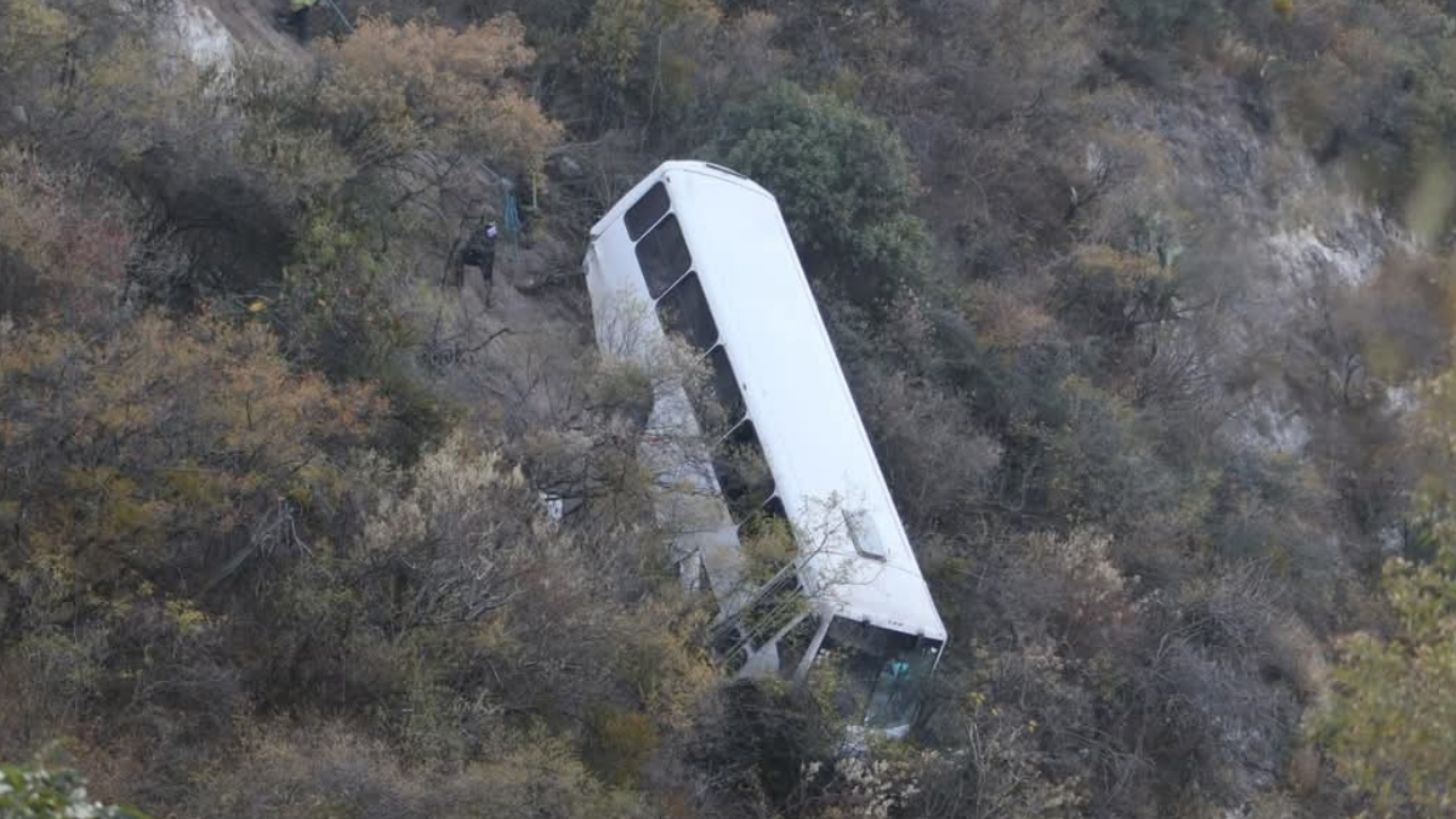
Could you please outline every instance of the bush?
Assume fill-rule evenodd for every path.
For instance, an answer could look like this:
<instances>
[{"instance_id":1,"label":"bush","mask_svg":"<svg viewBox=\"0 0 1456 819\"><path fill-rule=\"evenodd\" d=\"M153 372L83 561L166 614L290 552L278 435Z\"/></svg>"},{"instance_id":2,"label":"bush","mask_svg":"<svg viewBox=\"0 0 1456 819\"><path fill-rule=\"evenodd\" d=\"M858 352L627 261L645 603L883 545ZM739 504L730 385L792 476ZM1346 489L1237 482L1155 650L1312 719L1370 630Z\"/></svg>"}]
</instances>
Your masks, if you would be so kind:
<instances>
[{"instance_id":1,"label":"bush","mask_svg":"<svg viewBox=\"0 0 1456 819\"><path fill-rule=\"evenodd\" d=\"M923 223L910 212L918 186L903 143L884 123L832 96L810 94L787 82L726 113L718 150L728 164L775 193L810 273L835 283L860 304L884 304L904 282L915 280L931 248Z\"/></svg>"},{"instance_id":2,"label":"bush","mask_svg":"<svg viewBox=\"0 0 1456 819\"><path fill-rule=\"evenodd\" d=\"M701 0L595 0L581 39L581 52L590 85L595 86L607 115L614 120L634 108L640 109L650 123L661 113L683 108L692 99L694 80L705 45L715 40L721 15L715 4Z\"/></svg>"},{"instance_id":3,"label":"bush","mask_svg":"<svg viewBox=\"0 0 1456 819\"><path fill-rule=\"evenodd\" d=\"M451 769L409 768L380 743L340 725L321 725L304 732L269 723L250 738L238 763L217 769L208 776L207 797L191 805L186 815L235 819L311 819L334 816L361 819L463 819L481 816L534 816L543 819L624 819L643 816L633 794L610 790L592 777L559 739L530 733L505 740L513 748L494 759Z\"/></svg>"},{"instance_id":4,"label":"bush","mask_svg":"<svg viewBox=\"0 0 1456 819\"><path fill-rule=\"evenodd\" d=\"M859 402L869 427L874 431L874 444L882 467L909 524L919 530L952 530L970 520L986 500L991 476L1001 461L1001 447L990 438L979 433L962 397L950 395L923 380L909 379L901 372L887 372L885 368L872 368L859 386Z\"/></svg>"},{"instance_id":5,"label":"bush","mask_svg":"<svg viewBox=\"0 0 1456 819\"><path fill-rule=\"evenodd\" d=\"M651 720L641 713L606 709L597 714L592 722L592 736L588 748L588 758L595 770L607 781L618 786L631 786L638 783L644 764L656 750L659 740Z\"/></svg>"},{"instance_id":6,"label":"bush","mask_svg":"<svg viewBox=\"0 0 1456 819\"><path fill-rule=\"evenodd\" d=\"M694 736L690 756L693 765L706 776L721 799L731 805L737 800L745 802L739 816L748 812L748 804L764 800L782 812L792 813L791 806L802 807L815 783L807 775L812 763L832 757L832 746L838 726L826 718L824 708L805 708L805 698L794 697L777 684L741 680L721 690L710 714L701 721Z\"/></svg>"},{"instance_id":7,"label":"bush","mask_svg":"<svg viewBox=\"0 0 1456 819\"><path fill-rule=\"evenodd\" d=\"M380 407L370 389L333 390L316 375L294 375L278 354L276 342L262 326L235 328L215 320L201 320L186 328L148 315L99 340L48 332L9 333L0 344L0 413L8 442L0 457L0 521L5 522L12 556L25 558L7 569L25 595L10 602L43 623L54 604L78 618L74 605L105 608L79 589L104 589L108 595L140 590L144 598L187 589L194 593L220 581L214 573L298 553L302 539L296 524L304 511L296 500L328 475L344 450L361 442ZM53 445L58 439L71 442L63 451ZM32 523L17 525L22 509Z\"/></svg>"},{"instance_id":8,"label":"bush","mask_svg":"<svg viewBox=\"0 0 1456 819\"><path fill-rule=\"evenodd\" d=\"M1456 709L1448 695L1456 682L1456 552L1448 544L1431 564L1418 566L1395 560L1386 567L1383 589L1401 621L1398 635L1388 640L1364 632L1341 642L1341 661L1334 674L1337 695L1330 710L1320 716L1319 734L1331 752L1339 772L1354 787L1373 798L1375 807L1385 816L1436 816L1448 814L1456 762L1456 747L1448 740L1456 726Z\"/></svg>"},{"instance_id":9,"label":"bush","mask_svg":"<svg viewBox=\"0 0 1456 819\"><path fill-rule=\"evenodd\" d=\"M1411 516L1430 552L1418 561L1396 558L1384 564L1380 586L1392 616L1388 636L1361 631L1341 641L1332 706L1318 717L1317 734L1331 754L1337 769L1350 785L1373 800L1373 808L1387 816L1436 816L1449 814L1456 767L1456 746L1448 740L1456 729L1456 707L1448 693L1456 686L1456 513L1456 485L1452 479L1456 451L1456 372L1448 368L1425 386L1422 404L1412 419L1425 471L1412 496Z\"/></svg>"},{"instance_id":10,"label":"bush","mask_svg":"<svg viewBox=\"0 0 1456 819\"><path fill-rule=\"evenodd\" d=\"M1213 0L1114 0L1112 8L1126 24L1133 28L1142 39L1149 42L1157 42L1194 26L1208 26L1216 21L1218 9Z\"/></svg>"},{"instance_id":11,"label":"bush","mask_svg":"<svg viewBox=\"0 0 1456 819\"><path fill-rule=\"evenodd\" d=\"M72 324L112 317L127 278L126 265L134 249L132 230L136 218L128 201L79 166L62 172L48 167L34 152L0 147L0 314L20 317L47 312L65 303L64 316Z\"/></svg>"},{"instance_id":12,"label":"bush","mask_svg":"<svg viewBox=\"0 0 1456 819\"><path fill-rule=\"evenodd\" d=\"M561 128L544 115L534 101L528 99L510 75L534 61L534 52L524 45L524 28L511 16L456 31L444 26L413 21L398 25L372 18L363 20L355 33L338 43L325 45L321 50L328 70L318 90L317 106L328 118L337 139L366 167L395 163L417 148L476 150L518 172L539 172L547 149L561 137Z\"/></svg>"},{"instance_id":13,"label":"bush","mask_svg":"<svg viewBox=\"0 0 1456 819\"><path fill-rule=\"evenodd\" d=\"M91 801L87 795L84 779L73 771L56 771L0 766L0 815L9 819L71 819L76 816L91 819L145 819L144 814L129 808L104 805Z\"/></svg>"},{"instance_id":14,"label":"bush","mask_svg":"<svg viewBox=\"0 0 1456 819\"><path fill-rule=\"evenodd\" d=\"M1049 458L1045 487L1047 508L1073 521L1126 523L1151 509L1165 508L1175 494L1177 477L1157 454L1136 410L1117 396L1095 386L1078 375L1063 380L1057 393L1062 405L1043 441Z\"/></svg>"}]
</instances>

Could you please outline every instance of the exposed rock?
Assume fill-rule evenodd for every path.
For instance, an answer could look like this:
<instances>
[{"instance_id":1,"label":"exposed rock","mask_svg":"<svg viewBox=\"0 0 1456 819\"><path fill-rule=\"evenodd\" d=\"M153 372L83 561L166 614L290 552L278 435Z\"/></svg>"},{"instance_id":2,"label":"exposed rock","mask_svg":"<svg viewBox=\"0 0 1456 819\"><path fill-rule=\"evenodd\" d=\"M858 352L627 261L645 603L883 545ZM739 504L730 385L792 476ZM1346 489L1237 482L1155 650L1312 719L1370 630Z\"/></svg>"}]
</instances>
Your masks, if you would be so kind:
<instances>
[{"instance_id":1,"label":"exposed rock","mask_svg":"<svg viewBox=\"0 0 1456 819\"><path fill-rule=\"evenodd\" d=\"M162 28L158 32L163 41L163 47L168 49L174 57L182 59L198 67L211 69L226 75L232 71L236 49L234 37L213 11L205 6L186 0L177 0L172 6L171 24Z\"/></svg>"}]
</instances>

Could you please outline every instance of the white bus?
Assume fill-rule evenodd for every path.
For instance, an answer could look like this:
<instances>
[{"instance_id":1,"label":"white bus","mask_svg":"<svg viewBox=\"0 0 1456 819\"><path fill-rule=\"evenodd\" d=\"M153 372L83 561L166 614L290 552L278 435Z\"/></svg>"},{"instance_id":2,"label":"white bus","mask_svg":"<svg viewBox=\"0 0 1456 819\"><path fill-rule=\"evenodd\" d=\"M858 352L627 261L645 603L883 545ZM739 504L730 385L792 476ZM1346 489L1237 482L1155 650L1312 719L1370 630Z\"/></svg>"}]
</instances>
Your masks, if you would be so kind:
<instances>
[{"instance_id":1,"label":"white bus","mask_svg":"<svg viewBox=\"0 0 1456 819\"><path fill-rule=\"evenodd\" d=\"M651 370L685 343L702 361L715 402L695 401L695 393L670 377L658 383L639 454L665 479L656 500L659 520L673 537L675 558L686 580L710 589L718 604L718 647L742 675L779 675L799 683L817 666L833 662L841 669L840 708L868 728L898 735L910 726L947 635L892 500L774 196L739 173L706 162L666 162L638 184L595 225L584 264L600 350ZM755 577L745 547L750 532L769 531L777 519L793 538L792 558L777 575Z\"/></svg>"}]
</instances>

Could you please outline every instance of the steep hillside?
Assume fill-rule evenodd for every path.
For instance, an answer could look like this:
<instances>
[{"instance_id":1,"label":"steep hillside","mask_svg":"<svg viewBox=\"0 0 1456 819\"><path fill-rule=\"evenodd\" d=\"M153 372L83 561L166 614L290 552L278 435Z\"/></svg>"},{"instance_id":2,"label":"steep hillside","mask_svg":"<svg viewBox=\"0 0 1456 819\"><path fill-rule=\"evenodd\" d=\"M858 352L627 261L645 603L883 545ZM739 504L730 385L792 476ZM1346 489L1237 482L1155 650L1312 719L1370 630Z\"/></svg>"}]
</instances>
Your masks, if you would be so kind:
<instances>
[{"instance_id":1,"label":"steep hillside","mask_svg":"<svg viewBox=\"0 0 1456 819\"><path fill-rule=\"evenodd\" d=\"M917 0L839 4L808 0L398 0L314 11L316 38L305 46L276 28L271 0L0 0L0 671L0 762L78 769L99 798L162 816L1220 817L1445 816L1452 793L1453 443L1451 232L1456 193L1456 16L1435 0ZM745 172L777 195L952 641L909 739L846 753L845 669L830 662L812 686L730 681L707 647L713 601L682 591L648 501L658 477L636 457L655 383L697 371L644 372L596 355L578 267L590 222L662 159L705 157ZM473 225L502 217L513 196L528 230L501 240L490 294L477 270L452 287L453 262ZM584 499L564 520L547 515L542 495ZM18 777L38 794L70 777Z\"/></svg>"}]
</instances>

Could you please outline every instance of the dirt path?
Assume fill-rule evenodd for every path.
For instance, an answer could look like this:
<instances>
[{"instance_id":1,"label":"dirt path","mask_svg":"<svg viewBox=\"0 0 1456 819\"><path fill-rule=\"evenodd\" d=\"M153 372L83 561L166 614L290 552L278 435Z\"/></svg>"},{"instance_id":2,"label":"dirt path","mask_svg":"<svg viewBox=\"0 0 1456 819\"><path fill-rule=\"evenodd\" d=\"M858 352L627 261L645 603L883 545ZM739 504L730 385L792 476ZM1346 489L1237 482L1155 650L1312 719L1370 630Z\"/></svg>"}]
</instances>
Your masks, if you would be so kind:
<instances>
[{"instance_id":1,"label":"dirt path","mask_svg":"<svg viewBox=\"0 0 1456 819\"><path fill-rule=\"evenodd\" d=\"M557 271L570 262L568 247L550 240L547 247L519 251L503 246L498 250L494 281L487 306L483 281L473 268L467 268L466 288L454 306L456 323L469 328L471 337L492 339L484 353L443 385L458 398L474 403L488 397L490 406L476 405L475 410L488 414L501 412L507 417L490 419L495 423L516 416L532 428L572 414L581 402L580 365L593 349L590 319L581 280L571 278L543 287L539 284L545 270Z\"/></svg>"}]
</instances>

